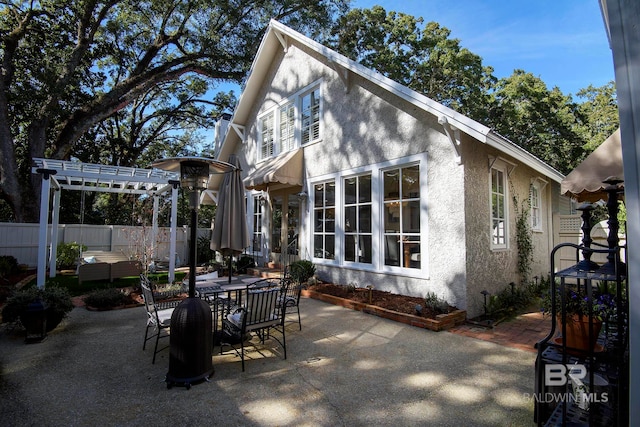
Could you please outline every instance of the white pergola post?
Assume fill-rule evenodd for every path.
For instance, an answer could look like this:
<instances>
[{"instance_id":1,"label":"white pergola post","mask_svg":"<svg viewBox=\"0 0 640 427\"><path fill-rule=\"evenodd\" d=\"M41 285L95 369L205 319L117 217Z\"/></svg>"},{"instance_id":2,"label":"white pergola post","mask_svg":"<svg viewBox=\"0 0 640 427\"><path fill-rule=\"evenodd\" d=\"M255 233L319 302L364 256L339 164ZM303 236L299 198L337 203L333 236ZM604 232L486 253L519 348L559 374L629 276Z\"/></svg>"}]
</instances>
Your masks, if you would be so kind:
<instances>
[{"instance_id":1,"label":"white pergola post","mask_svg":"<svg viewBox=\"0 0 640 427\"><path fill-rule=\"evenodd\" d=\"M177 217L178 189L180 184L179 181L172 181L171 184L172 184L171 203L171 215L170 234L169 267L168 280L171 284L175 279L175 269L176 239Z\"/></svg>"},{"instance_id":2,"label":"white pergola post","mask_svg":"<svg viewBox=\"0 0 640 427\"><path fill-rule=\"evenodd\" d=\"M159 200L159 196L156 194L154 194L153 199L153 204L152 227L152 237L151 235L152 242L151 249L152 253L151 260L153 263L158 257L158 220Z\"/></svg>"},{"instance_id":3,"label":"white pergola post","mask_svg":"<svg viewBox=\"0 0 640 427\"><path fill-rule=\"evenodd\" d=\"M51 232L51 236L49 256L49 277L56 277L57 246L59 230L59 214L61 195L61 189L54 189L53 206L52 211Z\"/></svg>"},{"instance_id":4,"label":"white pergola post","mask_svg":"<svg viewBox=\"0 0 640 427\"><path fill-rule=\"evenodd\" d=\"M39 226L38 264L37 269L37 286L44 289L45 281L47 259L48 215L51 184L51 176L55 174L56 170L43 169L41 168L36 171L42 175Z\"/></svg>"}]
</instances>

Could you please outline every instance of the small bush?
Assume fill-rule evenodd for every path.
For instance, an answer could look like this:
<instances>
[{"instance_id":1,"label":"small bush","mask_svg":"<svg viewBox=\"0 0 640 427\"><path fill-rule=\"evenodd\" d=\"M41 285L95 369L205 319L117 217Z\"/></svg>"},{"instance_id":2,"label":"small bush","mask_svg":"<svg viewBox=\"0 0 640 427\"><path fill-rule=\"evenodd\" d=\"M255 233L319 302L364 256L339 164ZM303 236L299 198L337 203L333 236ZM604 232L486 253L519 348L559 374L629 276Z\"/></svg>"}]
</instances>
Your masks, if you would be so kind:
<instances>
[{"instance_id":1,"label":"small bush","mask_svg":"<svg viewBox=\"0 0 640 427\"><path fill-rule=\"evenodd\" d=\"M13 274L17 273L19 269L17 260L15 257L8 255L0 256L0 278L11 276Z\"/></svg>"},{"instance_id":2,"label":"small bush","mask_svg":"<svg viewBox=\"0 0 640 427\"><path fill-rule=\"evenodd\" d=\"M61 320L65 315L73 309L73 305L70 294L67 289L49 285L45 285L44 289L33 287L25 288L15 292L7 301L2 310L2 318L3 322L14 322L19 320L21 314L26 311L29 304L35 300L40 299L48 306L47 310L48 314L52 318L57 318ZM56 327L52 324L48 324L48 327Z\"/></svg>"},{"instance_id":3,"label":"small bush","mask_svg":"<svg viewBox=\"0 0 640 427\"><path fill-rule=\"evenodd\" d=\"M241 256L236 263L236 267L235 270L240 274L246 274L248 268L252 268L255 267L254 259L248 256Z\"/></svg>"},{"instance_id":4,"label":"small bush","mask_svg":"<svg viewBox=\"0 0 640 427\"><path fill-rule=\"evenodd\" d=\"M448 303L443 299L439 297L433 292L428 292L425 297L425 307L430 310L437 314L441 314L448 313L449 307Z\"/></svg>"},{"instance_id":5,"label":"small bush","mask_svg":"<svg viewBox=\"0 0 640 427\"><path fill-rule=\"evenodd\" d=\"M128 304L133 302L130 296L115 288L108 288L104 289L100 289L93 291L84 298L85 305L100 309L105 308L111 308Z\"/></svg>"},{"instance_id":6,"label":"small bush","mask_svg":"<svg viewBox=\"0 0 640 427\"><path fill-rule=\"evenodd\" d=\"M290 275L292 279L298 283L305 283L312 277L313 277L316 271L316 268L311 261L305 260L299 260L291 263L289 267Z\"/></svg>"},{"instance_id":7,"label":"small bush","mask_svg":"<svg viewBox=\"0 0 640 427\"><path fill-rule=\"evenodd\" d=\"M68 243L62 243L58 244L57 249L56 267L59 269L71 268L75 265L78 260L80 256L80 251L85 251L87 247L76 242L72 242Z\"/></svg>"},{"instance_id":8,"label":"small bush","mask_svg":"<svg viewBox=\"0 0 640 427\"><path fill-rule=\"evenodd\" d=\"M214 258L214 251L210 247L211 240L205 236L200 236L197 240L197 244L196 249L197 253L196 258L199 264L206 263L210 261Z\"/></svg>"}]
</instances>

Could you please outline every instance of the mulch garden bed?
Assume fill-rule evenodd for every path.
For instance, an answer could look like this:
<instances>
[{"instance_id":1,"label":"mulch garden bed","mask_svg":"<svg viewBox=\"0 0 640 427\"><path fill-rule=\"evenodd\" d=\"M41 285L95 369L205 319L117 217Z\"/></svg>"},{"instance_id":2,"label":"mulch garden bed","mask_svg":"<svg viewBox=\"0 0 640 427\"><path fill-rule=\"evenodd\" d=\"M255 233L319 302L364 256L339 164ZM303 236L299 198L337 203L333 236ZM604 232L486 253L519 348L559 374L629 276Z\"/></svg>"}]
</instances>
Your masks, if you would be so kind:
<instances>
[{"instance_id":1,"label":"mulch garden bed","mask_svg":"<svg viewBox=\"0 0 640 427\"><path fill-rule=\"evenodd\" d=\"M466 319L466 311L458 309L449 305L446 313L437 313L425 306L424 298L401 295L379 290L363 288L355 288L348 286L325 283L320 283L308 286L303 292L305 296L360 311L408 324L436 331L447 329L464 323Z\"/></svg>"}]
</instances>

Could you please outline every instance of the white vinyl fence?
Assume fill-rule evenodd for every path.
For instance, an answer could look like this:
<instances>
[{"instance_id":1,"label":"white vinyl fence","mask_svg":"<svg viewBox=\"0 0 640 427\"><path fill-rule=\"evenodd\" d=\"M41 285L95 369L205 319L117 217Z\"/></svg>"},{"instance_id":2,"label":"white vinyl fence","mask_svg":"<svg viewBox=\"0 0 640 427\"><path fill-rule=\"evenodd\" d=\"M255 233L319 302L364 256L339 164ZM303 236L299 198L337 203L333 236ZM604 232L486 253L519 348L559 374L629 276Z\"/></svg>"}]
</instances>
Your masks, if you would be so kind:
<instances>
[{"instance_id":1,"label":"white vinyl fence","mask_svg":"<svg viewBox=\"0 0 640 427\"><path fill-rule=\"evenodd\" d=\"M70 243L74 242L85 245L88 251L107 251L120 253L125 255L130 259L138 259L146 263L152 260L163 261L168 261L169 257L170 227L159 227L156 238L157 246L155 255L151 227L144 227L113 225L93 225L67 224L58 226L58 243ZM39 224L0 223L0 255L10 255L16 258L19 264L24 264L31 268L37 266ZM176 229L176 266L188 265L189 244L188 240L189 235L187 226ZM198 237L203 236L210 237L211 229L201 227L198 231Z\"/></svg>"}]
</instances>

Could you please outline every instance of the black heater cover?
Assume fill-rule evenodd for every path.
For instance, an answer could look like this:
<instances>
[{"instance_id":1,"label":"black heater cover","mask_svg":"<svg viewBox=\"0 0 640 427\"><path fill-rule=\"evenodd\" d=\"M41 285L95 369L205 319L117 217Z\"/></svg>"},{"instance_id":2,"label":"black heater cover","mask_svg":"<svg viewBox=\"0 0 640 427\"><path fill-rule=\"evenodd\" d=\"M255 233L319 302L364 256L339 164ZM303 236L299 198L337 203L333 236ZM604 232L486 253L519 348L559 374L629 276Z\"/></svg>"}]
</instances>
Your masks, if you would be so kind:
<instances>
[{"instance_id":1,"label":"black heater cover","mask_svg":"<svg viewBox=\"0 0 640 427\"><path fill-rule=\"evenodd\" d=\"M183 300L174 310L171 318L169 370L166 376L167 387L170 388L174 385L179 386L184 386L188 389L191 385L208 379L214 372L212 361L212 314L209 305L199 298L191 297Z\"/></svg>"}]
</instances>

